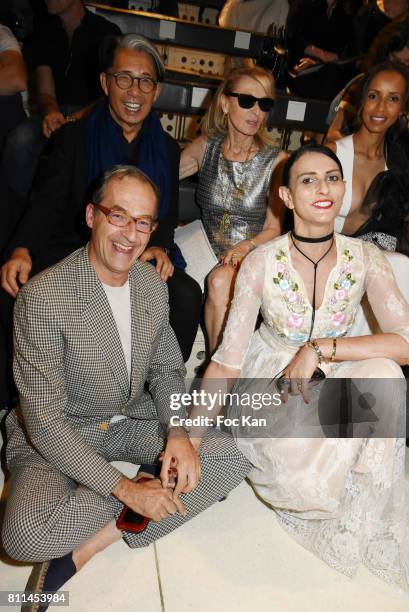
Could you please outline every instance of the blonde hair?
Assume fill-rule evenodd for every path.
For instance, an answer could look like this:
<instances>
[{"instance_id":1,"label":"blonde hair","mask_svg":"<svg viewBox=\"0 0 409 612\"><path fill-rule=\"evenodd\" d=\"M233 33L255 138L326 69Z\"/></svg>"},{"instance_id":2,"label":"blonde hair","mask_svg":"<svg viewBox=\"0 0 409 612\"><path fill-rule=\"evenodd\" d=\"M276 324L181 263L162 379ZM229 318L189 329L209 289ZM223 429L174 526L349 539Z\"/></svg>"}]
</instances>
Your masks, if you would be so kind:
<instances>
[{"instance_id":1,"label":"blonde hair","mask_svg":"<svg viewBox=\"0 0 409 612\"><path fill-rule=\"evenodd\" d=\"M222 95L226 95L233 92L239 81L242 77L247 77L251 78L260 84L264 90L267 97L274 98L274 80L272 74L257 66L252 67L241 67L232 69L227 75L219 87L204 118L201 123L201 129L203 134L210 138L215 138L227 135L228 129L225 116L222 109L221 99ZM255 137L257 144L262 147L273 144L273 138L267 130L266 121L264 121Z\"/></svg>"}]
</instances>

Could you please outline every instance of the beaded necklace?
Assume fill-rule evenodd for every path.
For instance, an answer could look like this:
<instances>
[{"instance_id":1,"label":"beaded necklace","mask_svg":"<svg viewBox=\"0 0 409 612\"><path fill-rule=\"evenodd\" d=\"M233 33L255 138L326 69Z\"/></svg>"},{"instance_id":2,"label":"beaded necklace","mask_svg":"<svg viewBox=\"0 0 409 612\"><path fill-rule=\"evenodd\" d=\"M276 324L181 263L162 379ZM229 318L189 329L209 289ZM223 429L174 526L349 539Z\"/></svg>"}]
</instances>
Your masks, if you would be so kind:
<instances>
[{"instance_id":1,"label":"beaded necklace","mask_svg":"<svg viewBox=\"0 0 409 612\"><path fill-rule=\"evenodd\" d=\"M225 186L225 179L227 188L229 183L227 161L224 156L221 149L220 153L218 169L219 172L221 197L223 212L219 227L220 232L224 235L227 234L231 224L231 210L227 201ZM233 190L231 190L230 198L230 202L234 199L241 198L244 194L244 190L246 174L246 163L248 162L253 143L247 150L245 159L241 166L241 170L239 174L240 178L237 184Z\"/></svg>"}]
</instances>

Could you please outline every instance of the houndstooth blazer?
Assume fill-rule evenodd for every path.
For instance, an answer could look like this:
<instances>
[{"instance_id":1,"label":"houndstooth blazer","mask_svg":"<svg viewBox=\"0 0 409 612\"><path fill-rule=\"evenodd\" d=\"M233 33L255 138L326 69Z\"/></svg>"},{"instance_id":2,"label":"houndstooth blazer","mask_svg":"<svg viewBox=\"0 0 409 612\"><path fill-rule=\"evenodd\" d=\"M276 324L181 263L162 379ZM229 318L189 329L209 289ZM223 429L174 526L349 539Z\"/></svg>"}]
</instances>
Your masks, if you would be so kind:
<instances>
[{"instance_id":1,"label":"houndstooth blazer","mask_svg":"<svg viewBox=\"0 0 409 612\"><path fill-rule=\"evenodd\" d=\"M170 394L184 392L184 366L179 347L168 319L167 287L151 265L136 261L129 274L132 315L132 368L130 385L123 351L114 318L103 287L89 261L86 246L35 277L22 288L15 303L14 326L14 376L20 395L20 404L29 441L36 451L68 476L105 496L109 495L123 475L98 453L112 416L121 414L140 419L156 419L166 425L171 415L184 413L170 410ZM147 381L150 393L144 389Z\"/></svg>"}]
</instances>

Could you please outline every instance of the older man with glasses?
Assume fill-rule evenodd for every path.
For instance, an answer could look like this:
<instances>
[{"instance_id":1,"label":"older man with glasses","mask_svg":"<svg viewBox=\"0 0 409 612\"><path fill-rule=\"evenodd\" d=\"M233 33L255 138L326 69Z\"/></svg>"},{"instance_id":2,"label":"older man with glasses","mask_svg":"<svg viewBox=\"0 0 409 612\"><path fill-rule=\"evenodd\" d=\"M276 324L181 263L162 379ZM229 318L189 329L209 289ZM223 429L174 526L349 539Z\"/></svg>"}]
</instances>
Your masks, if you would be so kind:
<instances>
[{"instance_id":1,"label":"older man with glasses","mask_svg":"<svg viewBox=\"0 0 409 612\"><path fill-rule=\"evenodd\" d=\"M84 199L87 190L96 178L116 164L131 164L145 172L159 188L160 198L157 229L153 232L141 260L153 263L169 290L170 322L174 330L185 362L189 357L199 322L202 295L199 285L184 272L185 264L182 254L174 243L174 229L178 221L179 166L180 150L177 143L163 129L152 107L160 92L160 83L164 77L164 67L160 56L154 46L143 36L130 34L125 36L105 39L101 52L101 85L106 97L93 110L88 117L62 127L54 137L53 150L39 171L35 185L35 195L14 236L9 258L2 268L1 286L13 299L31 274L55 263L86 242L87 232L83 220ZM10 298L9 303L2 306L3 322L6 326L12 302ZM1 300L5 302L8 296L2 294Z\"/></svg>"},{"instance_id":2,"label":"older man with glasses","mask_svg":"<svg viewBox=\"0 0 409 612\"><path fill-rule=\"evenodd\" d=\"M250 466L229 435L213 429L203 442L199 457L183 425L186 420L184 377L185 370L180 351L169 323L166 287L152 266L140 260L156 224L158 192L150 178L132 166L118 166L106 172L96 186L85 212L86 224L92 230L89 243L27 283L18 295L15 311L15 376L20 395L20 409L11 411L5 422L8 436L7 459L11 474L10 489L2 534L5 548L13 558L36 563L26 588L26 593L53 594L96 554L121 537L131 548L144 547L170 532L224 496L244 478ZM126 478L111 462L116 460L159 465L160 478ZM46 610L48 599L41 599L39 610ZM38 610L35 601L30 609Z\"/></svg>"}]
</instances>

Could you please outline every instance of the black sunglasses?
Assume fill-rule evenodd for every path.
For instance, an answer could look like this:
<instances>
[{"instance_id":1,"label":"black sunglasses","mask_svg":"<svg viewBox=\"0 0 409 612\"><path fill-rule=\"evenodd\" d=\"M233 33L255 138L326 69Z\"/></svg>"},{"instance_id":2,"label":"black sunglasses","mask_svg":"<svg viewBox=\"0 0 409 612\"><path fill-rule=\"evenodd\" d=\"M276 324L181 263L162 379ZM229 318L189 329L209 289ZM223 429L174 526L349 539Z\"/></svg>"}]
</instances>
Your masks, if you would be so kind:
<instances>
[{"instance_id":1,"label":"black sunglasses","mask_svg":"<svg viewBox=\"0 0 409 612\"><path fill-rule=\"evenodd\" d=\"M229 97L235 97L238 99L238 103L241 108L248 109L252 108L257 102L262 112L270 112L274 105L274 100L268 97L258 98L248 94L246 94L231 92L233 93L224 94Z\"/></svg>"}]
</instances>

